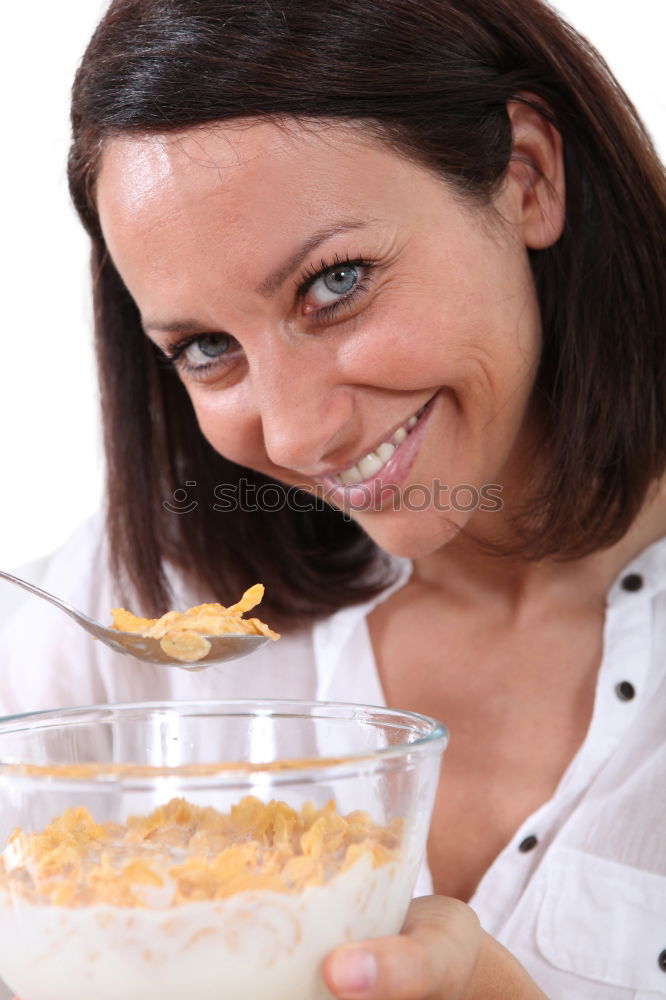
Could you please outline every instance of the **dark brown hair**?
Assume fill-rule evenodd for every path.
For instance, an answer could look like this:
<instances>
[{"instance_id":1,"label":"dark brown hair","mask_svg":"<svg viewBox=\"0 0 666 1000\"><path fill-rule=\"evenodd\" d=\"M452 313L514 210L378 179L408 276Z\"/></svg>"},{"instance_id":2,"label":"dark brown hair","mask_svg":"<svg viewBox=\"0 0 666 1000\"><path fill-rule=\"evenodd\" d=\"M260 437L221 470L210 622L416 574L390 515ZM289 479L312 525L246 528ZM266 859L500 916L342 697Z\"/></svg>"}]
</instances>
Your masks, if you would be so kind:
<instances>
[{"instance_id":1,"label":"dark brown hair","mask_svg":"<svg viewBox=\"0 0 666 1000\"><path fill-rule=\"evenodd\" d=\"M267 606L282 621L302 621L371 596L385 583L386 567L372 542L336 510L213 511L215 485L267 480L222 458L203 439L184 388L142 333L138 313L105 248L95 207L95 183L103 143L117 134L163 132L244 117L353 119L415 160L436 170L466 196L488 205L505 173L513 148L506 103L517 95L547 115L564 137L567 207L564 233L553 247L530 255L542 315L543 349L536 387L544 414L542 449L547 458L546 473L533 491L516 550L528 558L575 558L613 543L625 533L666 462L666 354L663 324L664 181L658 159L633 108L596 52L540 0L251 0L114 0L90 42L74 82L69 177L73 200L92 239L96 331L108 467L108 522L115 567L134 587L147 610L163 611L170 600L162 565L166 559L221 601L259 578L267 584ZM197 482L198 510L184 516L165 511L162 501L188 480Z\"/></svg>"}]
</instances>

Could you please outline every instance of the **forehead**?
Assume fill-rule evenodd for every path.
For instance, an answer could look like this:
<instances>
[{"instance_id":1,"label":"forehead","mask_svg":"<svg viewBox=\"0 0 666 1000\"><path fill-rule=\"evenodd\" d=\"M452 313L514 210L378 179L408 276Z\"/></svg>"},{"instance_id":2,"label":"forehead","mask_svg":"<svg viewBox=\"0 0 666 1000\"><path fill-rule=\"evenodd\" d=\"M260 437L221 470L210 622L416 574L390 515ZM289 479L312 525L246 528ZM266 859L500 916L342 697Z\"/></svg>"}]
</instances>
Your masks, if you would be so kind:
<instances>
[{"instance_id":1,"label":"forehead","mask_svg":"<svg viewBox=\"0 0 666 1000\"><path fill-rule=\"evenodd\" d=\"M433 214L446 213L445 226L449 239L469 226L451 189L429 171L365 132L357 124L251 122L199 127L175 134L114 138L104 150L97 188L97 200L104 238L118 270L143 314L154 315L168 309L173 313L210 312L212 324L216 310L227 309L247 290L266 289L266 278L310 240L317 246L316 234L351 229L354 233L335 251L362 258L379 252L372 239L382 243L385 253L398 242L432 227Z\"/></svg>"},{"instance_id":2,"label":"forehead","mask_svg":"<svg viewBox=\"0 0 666 1000\"><path fill-rule=\"evenodd\" d=\"M115 138L104 149L97 189L97 202L104 229L113 229L119 221L141 228L165 225L186 213L191 222L205 223L211 212L224 211L225 230L232 230L237 223L248 225L269 208L272 217L293 218L295 208L320 218L330 212L339 214L342 196L350 209L367 205L370 186L375 194L372 201L395 194L395 184L418 168L377 140L362 135L357 128L335 124L279 125L269 122L243 122L211 127L205 126L174 134Z\"/></svg>"},{"instance_id":3,"label":"forehead","mask_svg":"<svg viewBox=\"0 0 666 1000\"><path fill-rule=\"evenodd\" d=\"M152 299L167 292L175 307L194 292L210 303L228 291L259 281L275 267L276 260L315 232L352 220L358 231L361 225L399 227L403 215L410 226L418 225L423 199L418 197L419 185L435 183L429 173L354 126L335 123L281 124L253 121L193 128L181 133L115 138L104 149L97 188L97 201L104 236L114 261L135 299L153 309ZM362 251L360 235L354 245L349 252Z\"/></svg>"}]
</instances>

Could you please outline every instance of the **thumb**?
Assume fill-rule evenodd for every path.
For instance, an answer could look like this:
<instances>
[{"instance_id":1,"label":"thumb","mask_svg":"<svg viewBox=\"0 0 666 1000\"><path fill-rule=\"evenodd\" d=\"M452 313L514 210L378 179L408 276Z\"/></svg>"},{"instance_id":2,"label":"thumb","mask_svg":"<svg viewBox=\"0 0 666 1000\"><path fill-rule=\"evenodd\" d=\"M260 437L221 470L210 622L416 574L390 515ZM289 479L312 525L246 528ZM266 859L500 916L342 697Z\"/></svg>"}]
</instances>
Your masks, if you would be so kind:
<instances>
[{"instance_id":1,"label":"thumb","mask_svg":"<svg viewBox=\"0 0 666 1000\"><path fill-rule=\"evenodd\" d=\"M461 994L474 971L480 952L482 933L477 917L467 905L455 899L431 896L417 899L411 904L401 934L342 946L331 953L324 961L323 974L328 989L341 1000L453 1000Z\"/></svg>"}]
</instances>

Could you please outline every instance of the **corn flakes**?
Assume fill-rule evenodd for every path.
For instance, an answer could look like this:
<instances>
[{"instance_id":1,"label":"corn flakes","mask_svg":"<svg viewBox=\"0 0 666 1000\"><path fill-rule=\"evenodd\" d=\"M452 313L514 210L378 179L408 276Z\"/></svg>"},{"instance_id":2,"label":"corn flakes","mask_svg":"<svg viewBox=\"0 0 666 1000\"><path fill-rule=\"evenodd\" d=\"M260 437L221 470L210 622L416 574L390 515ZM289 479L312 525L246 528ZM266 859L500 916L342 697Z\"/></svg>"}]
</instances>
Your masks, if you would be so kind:
<instances>
[{"instance_id":1,"label":"corn flakes","mask_svg":"<svg viewBox=\"0 0 666 1000\"><path fill-rule=\"evenodd\" d=\"M111 612L113 620L112 627L116 630L140 635L147 638L158 638L163 651L170 657L185 662L195 662L204 658L212 648L207 637L226 635L263 635L273 640L279 640L280 636L257 618L246 619L242 616L261 602L264 594L263 584L256 584L247 590L236 604L229 607L216 603L198 605L182 613L171 610L158 619L150 619L139 617L122 608L115 609Z\"/></svg>"},{"instance_id":2,"label":"corn flakes","mask_svg":"<svg viewBox=\"0 0 666 1000\"><path fill-rule=\"evenodd\" d=\"M323 885L368 853L375 869L399 858L403 822L398 819L383 827L372 821L365 811L339 815L332 800L321 810L306 802L299 813L282 801L263 802L248 795L224 814L211 807L199 807L177 797L146 816L130 817L126 825L96 822L85 807L68 808L40 833L14 832L0 862L0 886L29 900L69 908L103 904L120 907L147 907L159 897L161 906L175 906L193 901L220 900L245 891L261 890L294 895L309 886Z\"/></svg>"}]
</instances>

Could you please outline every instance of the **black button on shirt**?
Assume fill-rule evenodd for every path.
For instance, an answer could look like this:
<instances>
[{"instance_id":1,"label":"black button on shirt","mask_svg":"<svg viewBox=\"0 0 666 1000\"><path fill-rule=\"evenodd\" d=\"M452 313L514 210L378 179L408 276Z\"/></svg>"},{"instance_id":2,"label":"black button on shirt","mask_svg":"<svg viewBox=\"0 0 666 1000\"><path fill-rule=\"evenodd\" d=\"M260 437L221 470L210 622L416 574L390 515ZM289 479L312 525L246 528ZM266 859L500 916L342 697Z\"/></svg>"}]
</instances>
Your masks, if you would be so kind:
<instances>
[{"instance_id":1,"label":"black button on shirt","mask_svg":"<svg viewBox=\"0 0 666 1000\"><path fill-rule=\"evenodd\" d=\"M636 573L629 573L621 580L621 585L624 590L630 592L635 592L640 590L643 586L644 581L642 576Z\"/></svg>"},{"instance_id":2,"label":"black button on shirt","mask_svg":"<svg viewBox=\"0 0 666 1000\"><path fill-rule=\"evenodd\" d=\"M658 955L658 965L662 971L666 972L666 948Z\"/></svg>"},{"instance_id":3,"label":"black button on shirt","mask_svg":"<svg viewBox=\"0 0 666 1000\"><path fill-rule=\"evenodd\" d=\"M530 851L537 845L538 841L537 837L534 835L529 835L523 839L519 845L519 851L526 853Z\"/></svg>"},{"instance_id":4,"label":"black button on shirt","mask_svg":"<svg viewBox=\"0 0 666 1000\"><path fill-rule=\"evenodd\" d=\"M619 699L623 701L631 701L635 696L635 687L628 681L621 681L615 687L615 691Z\"/></svg>"}]
</instances>

